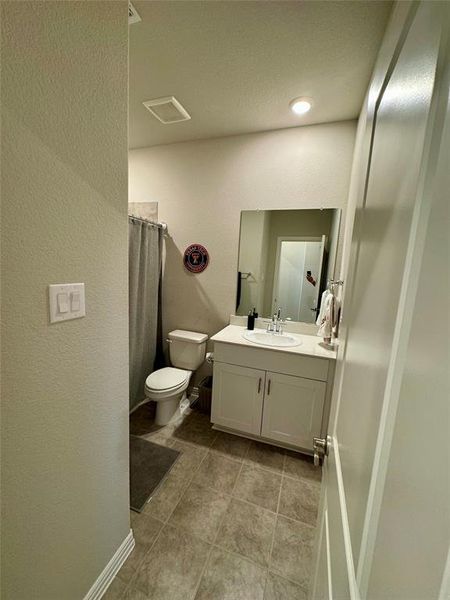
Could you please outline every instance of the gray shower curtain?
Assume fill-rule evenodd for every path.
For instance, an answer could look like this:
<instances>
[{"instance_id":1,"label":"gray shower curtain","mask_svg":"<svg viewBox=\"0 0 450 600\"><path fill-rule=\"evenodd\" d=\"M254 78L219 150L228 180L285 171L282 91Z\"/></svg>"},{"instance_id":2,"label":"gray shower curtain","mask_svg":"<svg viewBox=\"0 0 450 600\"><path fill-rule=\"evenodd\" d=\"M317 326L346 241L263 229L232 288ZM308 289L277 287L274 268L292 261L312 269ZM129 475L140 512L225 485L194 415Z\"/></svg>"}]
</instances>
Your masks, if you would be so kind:
<instances>
[{"instance_id":1,"label":"gray shower curtain","mask_svg":"<svg viewBox=\"0 0 450 600\"><path fill-rule=\"evenodd\" d=\"M130 395L129 400L131 412L145 397L144 389L146 377L155 369L159 367L162 355L161 298L162 238L162 231L160 227L129 216L129 368L130 382L129 387Z\"/></svg>"}]
</instances>

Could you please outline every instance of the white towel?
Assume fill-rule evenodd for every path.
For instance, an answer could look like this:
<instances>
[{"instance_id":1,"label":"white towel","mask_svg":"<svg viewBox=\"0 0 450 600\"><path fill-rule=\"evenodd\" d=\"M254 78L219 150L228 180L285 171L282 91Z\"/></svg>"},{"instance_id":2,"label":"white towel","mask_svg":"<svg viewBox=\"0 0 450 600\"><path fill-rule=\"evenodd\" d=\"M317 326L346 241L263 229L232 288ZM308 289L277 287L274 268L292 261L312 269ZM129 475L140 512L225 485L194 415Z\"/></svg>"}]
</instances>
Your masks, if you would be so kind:
<instances>
[{"instance_id":1,"label":"white towel","mask_svg":"<svg viewBox=\"0 0 450 600\"><path fill-rule=\"evenodd\" d=\"M322 293L320 305L320 309L316 322L316 326L320 326L324 317L325 311L325 302L327 297L330 293L331 292L327 289Z\"/></svg>"},{"instance_id":2,"label":"white towel","mask_svg":"<svg viewBox=\"0 0 450 600\"><path fill-rule=\"evenodd\" d=\"M322 297L321 309L317 322L320 319L317 335L326 339L330 340L333 336L335 339L338 335L338 330L340 315L340 303L334 295L327 290L327 294L325 297L325 291Z\"/></svg>"}]
</instances>

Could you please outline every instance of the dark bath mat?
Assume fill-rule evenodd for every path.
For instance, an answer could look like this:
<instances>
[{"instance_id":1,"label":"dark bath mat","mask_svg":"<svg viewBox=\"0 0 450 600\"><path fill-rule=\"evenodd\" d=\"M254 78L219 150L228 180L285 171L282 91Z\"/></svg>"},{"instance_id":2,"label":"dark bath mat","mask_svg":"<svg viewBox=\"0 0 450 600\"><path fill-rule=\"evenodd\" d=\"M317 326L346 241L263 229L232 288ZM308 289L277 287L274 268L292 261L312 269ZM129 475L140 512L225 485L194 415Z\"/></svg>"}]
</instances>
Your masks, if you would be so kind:
<instances>
[{"instance_id":1,"label":"dark bath mat","mask_svg":"<svg viewBox=\"0 0 450 600\"><path fill-rule=\"evenodd\" d=\"M148 500L170 470L176 461L180 453L173 449L167 447L161 446L137 436L130 435L130 503L131 509L137 512L141 512Z\"/></svg>"}]
</instances>

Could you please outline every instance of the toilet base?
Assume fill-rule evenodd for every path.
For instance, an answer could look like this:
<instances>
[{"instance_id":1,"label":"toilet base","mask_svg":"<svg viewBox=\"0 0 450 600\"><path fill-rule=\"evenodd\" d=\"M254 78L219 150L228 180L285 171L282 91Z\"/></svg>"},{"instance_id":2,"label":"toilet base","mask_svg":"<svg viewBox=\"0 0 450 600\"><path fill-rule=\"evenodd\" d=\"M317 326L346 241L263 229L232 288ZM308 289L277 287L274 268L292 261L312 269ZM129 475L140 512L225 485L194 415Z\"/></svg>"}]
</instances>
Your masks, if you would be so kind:
<instances>
[{"instance_id":1,"label":"toilet base","mask_svg":"<svg viewBox=\"0 0 450 600\"><path fill-rule=\"evenodd\" d=\"M155 424L159 426L163 426L168 424L180 411L180 406L186 398L186 392L176 395L175 397L167 399L157 401L156 405Z\"/></svg>"}]
</instances>

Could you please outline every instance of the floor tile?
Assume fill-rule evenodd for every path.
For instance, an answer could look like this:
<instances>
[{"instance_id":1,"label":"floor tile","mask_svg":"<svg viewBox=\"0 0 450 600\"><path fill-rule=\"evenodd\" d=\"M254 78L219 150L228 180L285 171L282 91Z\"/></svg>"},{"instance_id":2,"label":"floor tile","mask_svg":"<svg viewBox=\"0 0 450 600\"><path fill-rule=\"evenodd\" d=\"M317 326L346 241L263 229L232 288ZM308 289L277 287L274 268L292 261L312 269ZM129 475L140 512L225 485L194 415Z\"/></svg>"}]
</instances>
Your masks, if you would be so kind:
<instances>
[{"instance_id":1,"label":"floor tile","mask_svg":"<svg viewBox=\"0 0 450 600\"><path fill-rule=\"evenodd\" d=\"M217 434L212 428L212 425L208 416L201 413L192 412L179 426L175 428L172 435L174 439L185 441L209 448L212 444Z\"/></svg>"},{"instance_id":2,"label":"floor tile","mask_svg":"<svg viewBox=\"0 0 450 600\"><path fill-rule=\"evenodd\" d=\"M165 525L158 538L150 551L146 556L132 584L146 595L149 600L192 600L194 595L209 552L209 545L198 538L178 529Z\"/></svg>"},{"instance_id":3,"label":"floor tile","mask_svg":"<svg viewBox=\"0 0 450 600\"><path fill-rule=\"evenodd\" d=\"M137 513L131 510L130 516L131 528L132 528L135 541L147 546L152 544L156 537L162 527L163 523L149 516L142 513Z\"/></svg>"},{"instance_id":4,"label":"floor tile","mask_svg":"<svg viewBox=\"0 0 450 600\"><path fill-rule=\"evenodd\" d=\"M276 524L272 554L271 559L270 570L300 584L305 593L308 590L310 577L313 545L315 532L315 528L300 522L289 519L279 515Z\"/></svg>"},{"instance_id":5,"label":"floor tile","mask_svg":"<svg viewBox=\"0 0 450 600\"><path fill-rule=\"evenodd\" d=\"M172 430L168 428L163 428L165 429L142 435L141 437L156 444L163 446L171 447L173 445Z\"/></svg>"},{"instance_id":6,"label":"floor tile","mask_svg":"<svg viewBox=\"0 0 450 600\"><path fill-rule=\"evenodd\" d=\"M154 424L154 418L156 406L154 402L149 402L142 405L133 412L130 416L130 434L137 435L146 435L162 428Z\"/></svg>"},{"instance_id":7,"label":"floor tile","mask_svg":"<svg viewBox=\"0 0 450 600\"><path fill-rule=\"evenodd\" d=\"M283 476L280 499L279 513L283 515L306 523L315 526L317 519L318 507L320 495L320 484L314 481L309 481L302 479L294 479Z\"/></svg>"},{"instance_id":8,"label":"floor tile","mask_svg":"<svg viewBox=\"0 0 450 600\"><path fill-rule=\"evenodd\" d=\"M252 441L247 454L245 458L245 462L254 464L264 468L276 471L281 473L283 469L284 457L285 451L282 449L268 444Z\"/></svg>"},{"instance_id":9,"label":"floor tile","mask_svg":"<svg viewBox=\"0 0 450 600\"><path fill-rule=\"evenodd\" d=\"M181 452L178 461L141 514L131 513L136 544L135 548L104 597L108 600L195 600L248 600L306 600L309 583L315 526L318 501L320 490L321 470L313 466L311 457L212 429L208 416L189 410L167 426L157 427L154 423L154 405L141 406L130 418L131 431L161 445L172 447ZM216 544L211 552L210 541Z\"/></svg>"},{"instance_id":10,"label":"floor tile","mask_svg":"<svg viewBox=\"0 0 450 600\"><path fill-rule=\"evenodd\" d=\"M121 568L116 577L125 583L128 584L140 566L145 556L149 549L149 546L144 546L137 541L133 550Z\"/></svg>"},{"instance_id":11,"label":"floor tile","mask_svg":"<svg viewBox=\"0 0 450 600\"><path fill-rule=\"evenodd\" d=\"M166 521L177 504L183 492L194 476L196 471L208 451L203 448L173 440L170 446L181 453L178 459L165 479L145 507L143 512L161 521Z\"/></svg>"},{"instance_id":12,"label":"floor tile","mask_svg":"<svg viewBox=\"0 0 450 600\"><path fill-rule=\"evenodd\" d=\"M281 577L272 573L268 573L264 597L264 600L307 600L307 594L300 586Z\"/></svg>"},{"instance_id":13,"label":"floor tile","mask_svg":"<svg viewBox=\"0 0 450 600\"><path fill-rule=\"evenodd\" d=\"M132 585L126 589L126 590L124 595L122 596L120 600L148 600L148 596L141 591L137 588Z\"/></svg>"},{"instance_id":14,"label":"floor tile","mask_svg":"<svg viewBox=\"0 0 450 600\"><path fill-rule=\"evenodd\" d=\"M268 564L276 518L276 514L255 505L233 499L229 506L222 525L216 540L216 544L225 549L239 554L263 566L267 566Z\"/></svg>"},{"instance_id":15,"label":"floor tile","mask_svg":"<svg viewBox=\"0 0 450 600\"><path fill-rule=\"evenodd\" d=\"M238 478L233 494L235 497L243 499L273 511L277 510L278 500L282 477L278 474L259 468L249 465L244 464L241 472Z\"/></svg>"},{"instance_id":16,"label":"floor tile","mask_svg":"<svg viewBox=\"0 0 450 600\"><path fill-rule=\"evenodd\" d=\"M131 511L131 526L135 541L135 546L132 552L120 570L117 576L123 581L128 583L140 565L145 555L148 551L162 527L163 523L143 513L139 514Z\"/></svg>"},{"instance_id":17,"label":"floor tile","mask_svg":"<svg viewBox=\"0 0 450 600\"><path fill-rule=\"evenodd\" d=\"M321 482L321 467L316 467L314 466L312 457L299 453L290 451L286 451L286 455L284 473L290 476L294 477L307 479Z\"/></svg>"},{"instance_id":18,"label":"floor tile","mask_svg":"<svg viewBox=\"0 0 450 600\"><path fill-rule=\"evenodd\" d=\"M230 501L230 497L223 494L215 490L192 483L187 489L182 496L180 501L169 519L169 524L183 529L189 532L208 542L213 542L221 523Z\"/></svg>"},{"instance_id":19,"label":"floor tile","mask_svg":"<svg viewBox=\"0 0 450 600\"><path fill-rule=\"evenodd\" d=\"M211 448L215 451L237 460L242 460L246 454L250 445L250 440L234 435L223 432L217 432L217 436Z\"/></svg>"},{"instance_id":20,"label":"floor tile","mask_svg":"<svg viewBox=\"0 0 450 600\"><path fill-rule=\"evenodd\" d=\"M231 493L240 470L241 465L235 461L226 458L210 451L201 464L195 475L194 480L198 484L213 488L226 493Z\"/></svg>"},{"instance_id":21,"label":"floor tile","mask_svg":"<svg viewBox=\"0 0 450 600\"><path fill-rule=\"evenodd\" d=\"M194 475L194 471L197 469L207 453L207 449L199 446L181 442L178 440L173 439L170 446L174 449L179 451L180 455L178 458L171 471L176 474L183 477L185 481L190 481Z\"/></svg>"},{"instance_id":22,"label":"floor tile","mask_svg":"<svg viewBox=\"0 0 450 600\"><path fill-rule=\"evenodd\" d=\"M124 593L126 589L126 584L122 581L116 577L112 582L108 588L105 594L102 596L103 600L122 600Z\"/></svg>"},{"instance_id":23,"label":"floor tile","mask_svg":"<svg viewBox=\"0 0 450 600\"><path fill-rule=\"evenodd\" d=\"M232 554L227 553L215 547L212 552L205 572L194 600L263 600L264 588L266 578L264 569L244 559Z\"/></svg>"},{"instance_id":24,"label":"floor tile","mask_svg":"<svg viewBox=\"0 0 450 600\"><path fill-rule=\"evenodd\" d=\"M164 522L168 519L181 498L183 492L189 483L183 473L174 472L174 467L164 480L150 500L145 506L142 514L149 515L156 519Z\"/></svg>"}]
</instances>

